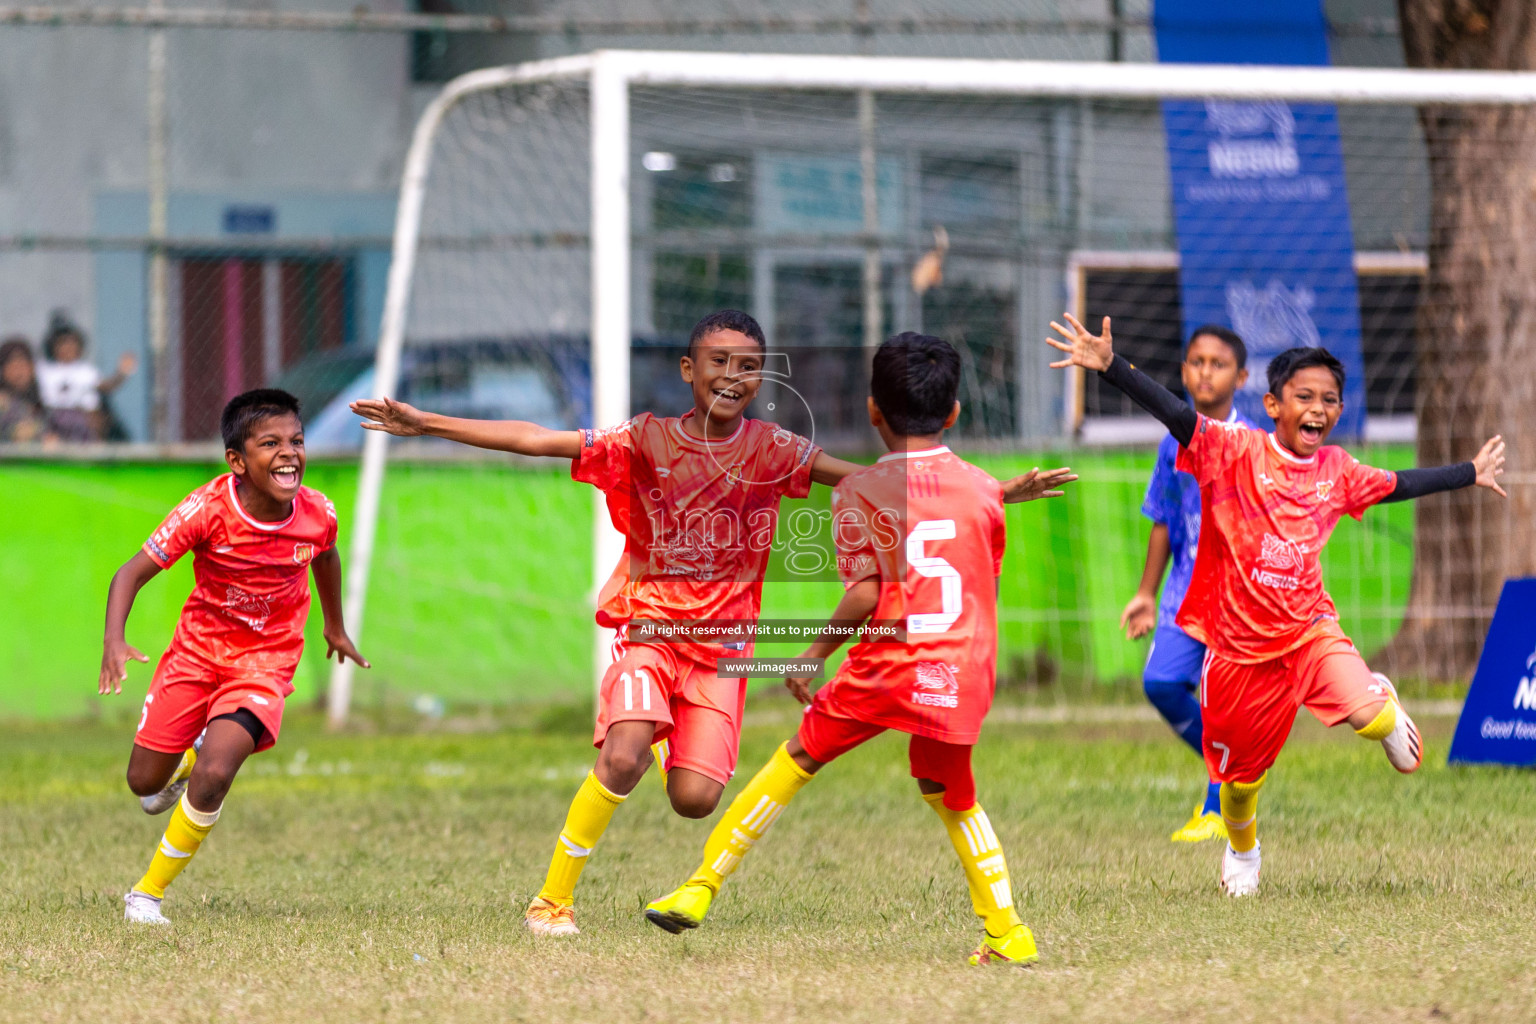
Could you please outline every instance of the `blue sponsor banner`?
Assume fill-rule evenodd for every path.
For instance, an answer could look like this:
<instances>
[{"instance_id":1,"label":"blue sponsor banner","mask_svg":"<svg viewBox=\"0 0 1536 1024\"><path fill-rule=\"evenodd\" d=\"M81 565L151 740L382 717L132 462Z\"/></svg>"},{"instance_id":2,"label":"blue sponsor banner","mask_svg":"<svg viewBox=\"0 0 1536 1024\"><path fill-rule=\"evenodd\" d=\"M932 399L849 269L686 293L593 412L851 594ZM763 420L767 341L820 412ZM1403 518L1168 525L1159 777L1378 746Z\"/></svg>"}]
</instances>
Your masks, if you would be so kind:
<instances>
[{"instance_id":1,"label":"blue sponsor banner","mask_svg":"<svg viewBox=\"0 0 1536 1024\"><path fill-rule=\"evenodd\" d=\"M1453 739L1449 755L1450 762L1488 762L1521 766L1536 765L1536 577L1506 580Z\"/></svg>"},{"instance_id":2,"label":"blue sponsor banner","mask_svg":"<svg viewBox=\"0 0 1536 1024\"><path fill-rule=\"evenodd\" d=\"M1228 324L1244 338L1249 350L1249 385L1237 396L1240 409L1257 423L1270 424L1262 405L1268 360L1286 348L1322 344L1346 366L1345 408L1335 434L1356 438L1364 432L1365 399L1353 238L1336 110L1329 104L1209 101L1166 101L1162 105L1181 265L1181 294L1185 335L1204 323ZM1264 4L1234 4L1213 0L1157 0L1154 18L1160 60L1167 62L1274 64L1328 64L1328 46L1320 0L1271 0Z\"/></svg>"}]
</instances>

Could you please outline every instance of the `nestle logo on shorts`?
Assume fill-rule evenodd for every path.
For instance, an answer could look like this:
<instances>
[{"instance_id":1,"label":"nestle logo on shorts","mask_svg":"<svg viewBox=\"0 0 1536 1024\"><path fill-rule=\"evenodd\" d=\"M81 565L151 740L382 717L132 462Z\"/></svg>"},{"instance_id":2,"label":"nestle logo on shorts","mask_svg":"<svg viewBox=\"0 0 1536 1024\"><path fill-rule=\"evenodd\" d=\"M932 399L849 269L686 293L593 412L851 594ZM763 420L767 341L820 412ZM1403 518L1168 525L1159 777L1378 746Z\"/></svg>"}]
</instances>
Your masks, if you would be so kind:
<instances>
[{"instance_id":1,"label":"nestle logo on shorts","mask_svg":"<svg viewBox=\"0 0 1536 1024\"><path fill-rule=\"evenodd\" d=\"M716 671L721 678L777 678L798 677L823 678L825 674L825 659L723 658L717 660Z\"/></svg>"}]
</instances>

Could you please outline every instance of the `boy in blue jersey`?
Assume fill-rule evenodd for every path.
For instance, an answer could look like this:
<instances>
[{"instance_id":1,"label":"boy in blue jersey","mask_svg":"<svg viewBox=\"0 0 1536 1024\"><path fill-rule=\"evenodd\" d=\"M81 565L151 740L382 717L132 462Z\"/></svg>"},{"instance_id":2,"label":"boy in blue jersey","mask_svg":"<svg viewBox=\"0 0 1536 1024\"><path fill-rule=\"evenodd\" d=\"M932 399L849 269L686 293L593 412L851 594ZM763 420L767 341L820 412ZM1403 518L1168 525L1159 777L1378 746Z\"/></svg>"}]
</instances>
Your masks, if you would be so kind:
<instances>
[{"instance_id":1,"label":"boy in blue jersey","mask_svg":"<svg viewBox=\"0 0 1536 1024\"><path fill-rule=\"evenodd\" d=\"M1163 437L1141 512L1153 522L1141 584L1122 614L1121 625L1131 640L1155 633L1144 672L1144 692L1177 735L1202 759L1200 705L1195 697L1207 648L1174 624L1191 579L1199 538L1201 514L1200 490L1193 477L1174 468L1179 445L1171 435ZM1247 380L1245 344L1237 334L1219 325L1205 325L1194 331L1184 351L1182 380L1196 410L1210 418L1250 424L1236 409L1232 398ZM1187 823L1170 836L1174 842L1194 842L1227 837L1220 810L1219 783L1209 782L1204 800ZM1157 589L1171 563L1159 602Z\"/></svg>"}]
</instances>

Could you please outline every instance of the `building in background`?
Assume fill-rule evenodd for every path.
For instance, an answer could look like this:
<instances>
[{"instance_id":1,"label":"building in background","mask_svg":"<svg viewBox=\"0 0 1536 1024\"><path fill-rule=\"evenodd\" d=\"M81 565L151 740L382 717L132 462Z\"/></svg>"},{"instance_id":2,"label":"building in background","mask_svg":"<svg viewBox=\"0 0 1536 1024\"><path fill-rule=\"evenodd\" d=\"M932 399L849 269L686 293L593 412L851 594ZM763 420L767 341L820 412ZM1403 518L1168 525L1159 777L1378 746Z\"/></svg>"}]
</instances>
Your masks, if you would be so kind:
<instances>
[{"instance_id":1,"label":"building in background","mask_svg":"<svg viewBox=\"0 0 1536 1024\"><path fill-rule=\"evenodd\" d=\"M51 309L66 308L88 331L98 366L133 351L147 364L112 400L133 439L210 439L220 405L233 392L262 383L308 381L319 402L342 393L366 363L380 321L401 163L418 113L445 80L472 68L609 48L1154 61L1148 4L1131 0L862 2L666 0L622 4L525 0L419 0L416 8L376 4L371 12L508 17L513 31L166 28L166 172L164 409L154 415L151 334L150 31L133 27L0 25L0 333L40 334ZM1143 363L1172 381L1180 333L1176 259L1160 118L1155 104L877 98L878 238L885 326L950 336L967 352L966 431L992 437L1051 438L1086 420L1090 436L1137 437L1134 411L1108 392L1063 395L1063 377L1045 372L1041 325L1067 305L1116 316ZM844 98L647 104L639 95L633 120L634 330L643 345L666 345L708 309L736 305L756 312L777 345L857 351L863 326L862 270L867 239L855 118ZM1360 266L1369 404L1382 422L1412 411L1411 334L1425 233L1427 184L1412 111L1356 108L1341 112ZM553 259L544 279L524 283L554 310L521 323L501 311L474 322L475 287L462 287L450 305L419 296L411 341L430 346L432 367L457 343L521 358L559 343L577 347L586 330L585 272ZM1390 66L1402 63L1391 0L1330 1L1335 63ZM583 232L585 167L551 164L535 189L509 189L493 203L527 204L551 234ZM546 360L543 385L466 367L461 391L503 400L552 409L585 371L579 364ZM918 295L907 283L912 265L932 246L936 226L950 237L943 286ZM278 13L348 16L349 2L317 0ZM549 196L561 188L583 194L560 219Z\"/></svg>"}]
</instances>

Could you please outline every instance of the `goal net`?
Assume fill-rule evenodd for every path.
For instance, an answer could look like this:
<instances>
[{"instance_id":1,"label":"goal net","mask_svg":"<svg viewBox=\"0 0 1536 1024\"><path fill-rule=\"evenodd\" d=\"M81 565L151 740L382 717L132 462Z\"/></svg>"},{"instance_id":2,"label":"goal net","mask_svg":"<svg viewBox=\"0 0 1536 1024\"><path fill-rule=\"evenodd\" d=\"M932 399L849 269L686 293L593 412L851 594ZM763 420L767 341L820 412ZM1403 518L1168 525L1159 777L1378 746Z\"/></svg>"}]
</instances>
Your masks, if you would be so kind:
<instances>
[{"instance_id":1,"label":"goal net","mask_svg":"<svg viewBox=\"0 0 1536 1024\"><path fill-rule=\"evenodd\" d=\"M1139 587L1152 523L1143 509L1162 428L1100 380L1048 368L1048 322L1069 310L1093 326L1112 316L1117 350L1170 387L1183 390L1184 344L1200 322L1236 329L1249 353L1237 407L1260 418L1268 359L1292 345L1325 344L1348 370L1338 437L1364 462L1393 469L1469 459L1491 433L1517 434L1532 412L1531 241L1520 233L1531 214L1532 80L1526 75L609 51L470 74L449 85L422 117L405 171L377 367L366 387L436 411L573 428L612 426L641 411L677 416L692 404L676 368L693 323L717 308L745 309L761 322L782 369L751 410L858 462L880 454L864 413L870 346L885 334L910 329L944 336L962 353L961 416L951 443L1000 478L1046 465L1070 465L1083 476L1062 500L1009 507L1010 549L1001 583L999 684L1056 701L1139 680L1148 640L1126 640L1120 615ZM621 548L593 489L570 481L569 467L370 433L352 525L347 608L377 666L356 694L346 665L332 679L332 714L389 694L440 701L543 699L588 693L605 648L592 623L593 595ZM1505 576L1533 570L1529 473L1515 453L1508 503L1478 493L1385 507L1339 527L1323 561L1345 630L1413 686L1463 678ZM831 573L795 574L780 555L768 574L765 617L824 617L840 590ZM1170 534L1193 527L1165 510Z\"/></svg>"}]
</instances>

